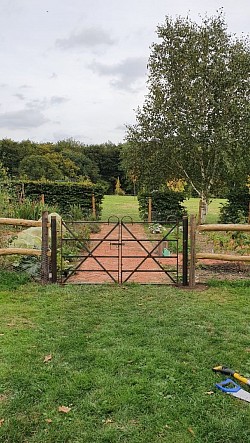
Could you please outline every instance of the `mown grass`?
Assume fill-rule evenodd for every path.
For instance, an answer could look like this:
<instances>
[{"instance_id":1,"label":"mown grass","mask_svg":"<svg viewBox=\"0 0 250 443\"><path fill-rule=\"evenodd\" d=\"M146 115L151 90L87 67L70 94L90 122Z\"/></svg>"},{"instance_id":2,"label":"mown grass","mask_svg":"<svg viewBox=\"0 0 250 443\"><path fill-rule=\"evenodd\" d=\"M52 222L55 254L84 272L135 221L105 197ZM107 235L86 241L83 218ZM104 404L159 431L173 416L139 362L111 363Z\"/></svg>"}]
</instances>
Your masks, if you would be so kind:
<instances>
[{"instance_id":1,"label":"mown grass","mask_svg":"<svg viewBox=\"0 0 250 443\"><path fill-rule=\"evenodd\" d=\"M226 201L226 199L219 199L217 198L212 200L208 207L208 213L204 222L209 224L212 223L218 223L220 212L221 207ZM198 215L199 209L199 199L197 198L191 198L184 201L184 205L187 209L189 215L194 214Z\"/></svg>"},{"instance_id":2,"label":"mown grass","mask_svg":"<svg viewBox=\"0 0 250 443\"><path fill-rule=\"evenodd\" d=\"M109 195L105 195L102 206L102 213L101 217L102 221L107 221L109 217L115 216L119 218L126 216L132 217L133 221L141 221L139 214L138 201L136 196L129 196Z\"/></svg>"},{"instance_id":3,"label":"mown grass","mask_svg":"<svg viewBox=\"0 0 250 443\"><path fill-rule=\"evenodd\" d=\"M249 281L231 284L212 282L208 290L186 291L169 286L148 286L130 285L122 287L108 285L94 286L41 286L21 280L9 289L11 277L5 278L5 283L0 274L0 326L1 355L0 364L0 441L6 443L37 442L56 443L84 443L115 442L138 443L181 442L238 443L249 442L250 436L249 422L250 416L249 404L215 390L214 383L224 378L211 372L212 365L225 364L249 376L249 303L250 288ZM72 409L67 413L58 412L58 407L63 405ZM50 354L52 359L45 364L44 357Z\"/></svg>"},{"instance_id":4,"label":"mown grass","mask_svg":"<svg viewBox=\"0 0 250 443\"><path fill-rule=\"evenodd\" d=\"M139 213L138 202L137 197L132 196L128 196L106 195L103 201L103 208L101 217L102 221L107 221L110 216L116 216L121 219L124 215L129 216L135 221L141 221ZM219 215L221 204L225 203L226 199L213 199L209 206L209 210L208 214L206 218L206 223L218 223ZM198 214L199 208L199 198L191 198L186 200L185 200L183 205L185 206L189 214Z\"/></svg>"}]
</instances>

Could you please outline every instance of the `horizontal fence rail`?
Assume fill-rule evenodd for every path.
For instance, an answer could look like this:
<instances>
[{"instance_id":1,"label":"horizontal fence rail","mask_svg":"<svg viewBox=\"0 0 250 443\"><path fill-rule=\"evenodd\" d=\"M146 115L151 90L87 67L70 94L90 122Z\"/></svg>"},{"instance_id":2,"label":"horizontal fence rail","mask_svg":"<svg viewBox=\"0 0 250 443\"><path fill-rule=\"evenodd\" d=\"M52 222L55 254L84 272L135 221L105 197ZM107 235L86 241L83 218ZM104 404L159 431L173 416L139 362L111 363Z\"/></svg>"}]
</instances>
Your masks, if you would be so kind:
<instances>
[{"instance_id":1,"label":"horizontal fence rail","mask_svg":"<svg viewBox=\"0 0 250 443\"><path fill-rule=\"evenodd\" d=\"M42 255L42 251L37 249L23 248L1 248L0 251L0 255L19 255L36 256L40 256ZM49 256L51 255L51 251L47 251L47 256Z\"/></svg>"},{"instance_id":2,"label":"horizontal fence rail","mask_svg":"<svg viewBox=\"0 0 250 443\"><path fill-rule=\"evenodd\" d=\"M198 225L197 228L198 231L239 231L250 232L250 224L205 224L203 225Z\"/></svg>"},{"instance_id":3,"label":"horizontal fence rail","mask_svg":"<svg viewBox=\"0 0 250 443\"><path fill-rule=\"evenodd\" d=\"M7 218L0 218L0 224L7 225L21 226L32 227L42 227L42 221L30 220L23 219Z\"/></svg>"},{"instance_id":4,"label":"horizontal fence rail","mask_svg":"<svg viewBox=\"0 0 250 443\"><path fill-rule=\"evenodd\" d=\"M194 288L195 284L195 266L196 260L202 259L206 259L222 261L237 262L250 262L250 255L237 255L216 253L196 252L196 232L219 232L217 231L225 232L250 232L250 224L212 224L196 225L196 218L192 214L190 224L190 273L189 286Z\"/></svg>"},{"instance_id":5,"label":"horizontal fence rail","mask_svg":"<svg viewBox=\"0 0 250 443\"><path fill-rule=\"evenodd\" d=\"M41 227L41 249L27 248L0 248L0 256L7 255L14 255L37 256L41 256L41 283L48 283L49 279L49 258L51 255L51 251L49 248L49 241L48 230L51 226L48 220L48 212L43 210L42 216L42 220L33 220L10 218L0 218L0 225L7 225L29 227Z\"/></svg>"}]
</instances>

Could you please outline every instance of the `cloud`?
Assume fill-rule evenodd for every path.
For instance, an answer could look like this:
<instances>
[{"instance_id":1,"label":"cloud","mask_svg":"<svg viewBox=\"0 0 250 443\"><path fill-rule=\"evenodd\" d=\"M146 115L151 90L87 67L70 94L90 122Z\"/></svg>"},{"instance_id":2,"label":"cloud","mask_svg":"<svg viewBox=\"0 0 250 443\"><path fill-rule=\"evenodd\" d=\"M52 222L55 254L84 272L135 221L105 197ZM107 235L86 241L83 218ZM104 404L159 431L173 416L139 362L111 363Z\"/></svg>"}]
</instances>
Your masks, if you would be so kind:
<instances>
[{"instance_id":1,"label":"cloud","mask_svg":"<svg viewBox=\"0 0 250 443\"><path fill-rule=\"evenodd\" d=\"M17 93L15 94L14 95L14 96L23 101L24 99L25 101L25 96L23 94Z\"/></svg>"},{"instance_id":2,"label":"cloud","mask_svg":"<svg viewBox=\"0 0 250 443\"><path fill-rule=\"evenodd\" d=\"M49 78L50 79L57 79L58 77L58 76L54 71Z\"/></svg>"},{"instance_id":3,"label":"cloud","mask_svg":"<svg viewBox=\"0 0 250 443\"><path fill-rule=\"evenodd\" d=\"M126 125L125 124L123 125L117 125L114 129L118 131L125 131L126 129Z\"/></svg>"},{"instance_id":4,"label":"cloud","mask_svg":"<svg viewBox=\"0 0 250 443\"><path fill-rule=\"evenodd\" d=\"M40 110L35 111L32 109L25 109L17 111L4 113L0 114L0 128L17 129L22 129L35 128L41 126L49 121L41 112Z\"/></svg>"},{"instance_id":5,"label":"cloud","mask_svg":"<svg viewBox=\"0 0 250 443\"><path fill-rule=\"evenodd\" d=\"M146 73L147 59L144 57L131 57L124 60L119 63L111 65L104 64L94 61L89 67L92 71L102 76L109 76L114 78L111 82L111 85L117 89L129 91L134 91L138 89L137 82L141 78L145 77Z\"/></svg>"},{"instance_id":6,"label":"cloud","mask_svg":"<svg viewBox=\"0 0 250 443\"><path fill-rule=\"evenodd\" d=\"M72 33L68 38L62 39L56 39L56 46L61 49L65 50L77 48L94 48L98 46L109 45L113 45L115 42L108 33L104 30L100 28L93 27L91 28L87 28L78 33Z\"/></svg>"},{"instance_id":7,"label":"cloud","mask_svg":"<svg viewBox=\"0 0 250 443\"><path fill-rule=\"evenodd\" d=\"M53 96L50 98L36 99L30 100L32 101L27 102L26 107L32 109L43 110L55 105L58 105L66 102L70 100L69 99L65 97L61 96Z\"/></svg>"},{"instance_id":8,"label":"cloud","mask_svg":"<svg viewBox=\"0 0 250 443\"><path fill-rule=\"evenodd\" d=\"M56 105L64 103L69 101L69 99L65 97L61 96L53 96L49 99L48 104L51 105Z\"/></svg>"}]
</instances>

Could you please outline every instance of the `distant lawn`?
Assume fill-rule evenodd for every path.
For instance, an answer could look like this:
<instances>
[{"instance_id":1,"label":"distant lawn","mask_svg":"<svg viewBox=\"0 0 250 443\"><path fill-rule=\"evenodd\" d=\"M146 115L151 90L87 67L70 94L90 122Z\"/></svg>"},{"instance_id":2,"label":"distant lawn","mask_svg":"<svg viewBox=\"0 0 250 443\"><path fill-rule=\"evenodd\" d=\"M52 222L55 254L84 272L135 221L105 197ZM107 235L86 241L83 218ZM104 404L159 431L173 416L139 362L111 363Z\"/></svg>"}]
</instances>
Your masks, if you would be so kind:
<instances>
[{"instance_id":1,"label":"distant lawn","mask_svg":"<svg viewBox=\"0 0 250 443\"><path fill-rule=\"evenodd\" d=\"M11 277L0 275L1 286L0 291L0 439L1 443L176 443L249 443L250 405L219 392L214 385L225 377L213 373L211 369L214 365L225 364L249 376L249 306L250 287L248 283L221 284L215 283L206 291L186 291L169 286L164 287L131 285L120 287L112 285L62 287L55 285L41 286L27 282L23 279L14 280L10 290ZM68 412L58 412L61 406L69 408Z\"/></svg>"},{"instance_id":2,"label":"distant lawn","mask_svg":"<svg viewBox=\"0 0 250 443\"><path fill-rule=\"evenodd\" d=\"M132 217L133 221L141 221L140 219L138 207L138 202L137 197L131 196L105 195L103 202L102 218L101 216L102 221L107 221L109 217L113 216L117 216L119 218L126 216Z\"/></svg>"},{"instance_id":3,"label":"distant lawn","mask_svg":"<svg viewBox=\"0 0 250 443\"><path fill-rule=\"evenodd\" d=\"M128 196L106 195L103 200L102 221L107 221L109 217L113 215L119 218L126 216L132 217L133 221L141 221L139 216L138 203L137 197L132 196ZM220 208L222 203L226 203L226 199L213 199L209 207L209 211L205 221L208 223L214 223L218 222ZM192 198L185 200L184 205L187 209L189 215L195 213L193 214L198 214L199 202L199 198Z\"/></svg>"},{"instance_id":4,"label":"distant lawn","mask_svg":"<svg viewBox=\"0 0 250 443\"><path fill-rule=\"evenodd\" d=\"M217 199L213 199L208 208L208 213L206 219L206 223L217 223L219 219L220 209L222 204L226 203L226 199L221 199L215 198ZM198 216L199 206L199 199L197 198L191 198L184 201L184 205L187 209L189 215L192 214L197 214Z\"/></svg>"}]
</instances>

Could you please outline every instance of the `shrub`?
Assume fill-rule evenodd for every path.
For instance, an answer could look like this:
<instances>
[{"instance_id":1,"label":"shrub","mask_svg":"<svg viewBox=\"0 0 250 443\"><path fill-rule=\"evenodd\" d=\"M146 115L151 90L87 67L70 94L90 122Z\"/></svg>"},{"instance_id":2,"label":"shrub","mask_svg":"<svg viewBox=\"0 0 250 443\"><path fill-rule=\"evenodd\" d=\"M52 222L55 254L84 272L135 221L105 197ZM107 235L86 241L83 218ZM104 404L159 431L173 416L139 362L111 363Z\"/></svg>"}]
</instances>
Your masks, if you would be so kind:
<instances>
[{"instance_id":1,"label":"shrub","mask_svg":"<svg viewBox=\"0 0 250 443\"><path fill-rule=\"evenodd\" d=\"M226 197L228 201L222 207L220 211L220 223L246 223L248 220L249 210L250 196L249 189L247 186L243 188L237 188L230 190Z\"/></svg>"},{"instance_id":2,"label":"shrub","mask_svg":"<svg viewBox=\"0 0 250 443\"><path fill-rule=\"evenodd\" d=\"M176 192L169 189L164 190L156 190L149 193L141 193L138 195L139 207L140 215L143 220L147 220L148 216L148 200L150 196L152 199L152 219L155 221L166 221L170 216L176 219L180 219L185 213L185 209L181 203L185 200L184 194L180 192Z\"/></svg>"},{"instance_id":3,"label":"shrub","mask_svg":"<svg viewBox=\"0 0 250 443\"><path fill-rule=\"evenodd\" d=\"M58 208L55 206L51 207L42 203L42 202L33 201L29 198L25 198L22 202L18 203L15 203L12 208L12 215L14 218L18 218L32 220L37 220L42 216L42 212L46 210L49 212L57 212Z\"/></svg>"}]
</instances>

